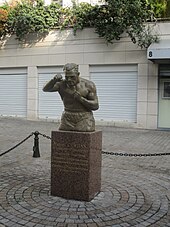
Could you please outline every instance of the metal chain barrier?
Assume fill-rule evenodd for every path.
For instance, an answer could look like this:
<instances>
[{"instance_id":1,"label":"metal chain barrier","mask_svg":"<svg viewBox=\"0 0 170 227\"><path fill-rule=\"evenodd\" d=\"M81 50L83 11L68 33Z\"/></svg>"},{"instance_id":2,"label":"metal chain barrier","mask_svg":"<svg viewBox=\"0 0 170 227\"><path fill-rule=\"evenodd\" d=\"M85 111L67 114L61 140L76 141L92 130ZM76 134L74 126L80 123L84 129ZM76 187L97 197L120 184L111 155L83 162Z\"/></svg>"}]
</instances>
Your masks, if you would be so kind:
<instances>
[{"instance_id":1,"label":"metal chain barrier","mask_svg":"<svg viewBox=\"0 0 170 227\"><path fill-rule=\"evenodd\" d=\"M51 137L46 135L39 132L39 136L40 135L50 140L51 140Z\"/></svg>"},{"instance_id":2,"label":"metal chain barrier","mask_svg":"<svg viewBox=\"0 0 170 227\"><path fill-rule=\"evenodd\" d=\"M131 153L126 153L116 152L112 152L102 151L102 154L110 155L119 156L138 157L146 157L157 156L161 156L170 155L170 153L148 153L144 154L143 152L143 154ZM39 133L40 135L46 138L51 140L51 137L48 136L44 134Z\"/></svg>"},{"instance_id":3,"label":"metal chain barrier","mask_svg":"<svg viewBox=\"0 0 170 227\"><path fill-rule=\"evenodd\" d=\"M125 153L111 152L102 151L102 154L110 155L121 156L136 157L146 157L157 156L161 156L170 155L170 153L148 153L144 154L143 152L143 154L131 153Z\"/></svg>"},{"instance_id":4,"label":"metal chain barrier","mask_svg":"<svg viewBox=\"0 0 170 227\"><path fill-rule=\"evenodd\" d=\"M33 153L33 157L38 158L36 157L40 157L39 146L39 138L38 136L40 135L46 138L51 140L52 139L48 136L37 131L33 132L28 136L17 144L11 148L4 152L0 153L0 157L8 153L13 150L19 146L27 140L32 136L34 135L35 136L34 138Z\"/></svg>"},{"instance_id":5,"label":"metal chain barrier","mask_svg":"<svg viewBox=\"0 0 170 227\"><path fill-rule=\"evenodd\" d=\"M6 151L1 153L0 156L2 156L6 154L16 148L27 140L32 136L34 135L35 136L34 141L33 152L33 157L40 157L39 148L39 135L43 136L43 137L48 139L51 140L51 137L41 133L37 131L33 132L28 136L17 144L11 148ZM170 153L145 153L128 153L114 152L102 151L102 154L118 156L135 157L148 157L159 156L163 156L170 155Z\"/></svg>"},{"instance_id":6,"label":"metal chain barrier","mask_svg":"<svg viewBox=\"0 0 170 227\"><path fill-rule=\"evenodd\" d=\"M16 148L27 140L32 136L34 135L33 131L31 134L17 144L11 148L6 151L1 153L0 156L2 156L6 154Z\"/></svg>"}]
</instances>

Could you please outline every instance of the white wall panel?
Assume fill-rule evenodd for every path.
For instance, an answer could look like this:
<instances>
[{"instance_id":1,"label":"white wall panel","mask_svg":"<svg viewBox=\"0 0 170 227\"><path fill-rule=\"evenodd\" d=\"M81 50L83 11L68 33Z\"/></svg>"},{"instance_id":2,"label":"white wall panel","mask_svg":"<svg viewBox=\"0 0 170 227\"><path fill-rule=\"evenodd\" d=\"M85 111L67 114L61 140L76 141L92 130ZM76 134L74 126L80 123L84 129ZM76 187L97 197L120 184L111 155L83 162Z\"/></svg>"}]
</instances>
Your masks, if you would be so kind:
<instances>
[{"instance_id":1,"label":"white wall panel","mask_svg":"<svg viewBox=\"0 0 170 227\"><path fill-rule=\"evenodd\" d=\"M90 74L91 80L95 82L97 89L99 100L100 107L98 111L94 112L94 117L95 115L96 120L119 121L136 122L137 114L137 65L107 65L103 66L90 66Z\"/></svg>"},{"instance_id":2,"label":"white wall panel","mask_svg":"<svg viewBox=\"0 0 170 227\"><path fill-rule=\"evenodd\" d=\"M27 72L26 68L1 68L0 71L0 115L3 116L9 116L26 117L27 113Z\"/></svg>"},{"instance_id":3,"label":"white wall panel","mask_svg":"<svg viewBox=\"0 0 170 227\"><path fill-rule=\"evenodd\" d=\"M38 91L39 96L38 101L39 105L38 106L38 114L39 118L44 119L54 119L59 120L61 116L63 109L63 104L59 95L58 92L43 92L42 90L47 81L48 81L54 77L57 73L61 73L63 76L63 67L59 67L55 66L57 67L38 67L39 87L38 85L39 93Z\"/></svg>"}]
</instances>

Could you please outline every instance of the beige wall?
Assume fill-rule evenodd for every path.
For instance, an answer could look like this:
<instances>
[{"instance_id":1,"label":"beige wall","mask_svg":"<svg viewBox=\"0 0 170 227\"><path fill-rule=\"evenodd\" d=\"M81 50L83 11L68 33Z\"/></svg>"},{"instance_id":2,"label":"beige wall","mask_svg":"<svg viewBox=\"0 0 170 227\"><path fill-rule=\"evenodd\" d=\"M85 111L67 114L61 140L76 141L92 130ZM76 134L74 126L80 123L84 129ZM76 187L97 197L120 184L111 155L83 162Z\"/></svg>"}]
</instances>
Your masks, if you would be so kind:
<instances>
[{"instance_id":1,"label":"beige wall","mask_svg":"<svg viewBox=\"0 0 170 227\"><path fill-rule=\"evenodd\" d=\"M76 63L80 65L81 76L88 78L89 76L89 65L104 64L129 64L138 64L138 91L137 114L137 124L134 126L145 128L157 128L157 106L158 78L157 79L158 70L157 72L158 65L148 61L145 48L142 50L130 41L127 37L123 37L120 41L117 41L112 44L107 45L104 40L100 38L94 33L93 29L84 29L75 36L72 34L72 30L61 31L51 31L49 35L43 39L38 41L37 43L34 37L28 37L29 42L23 43L17 41L14 36L10 37L1 43L0 58L0 67L28 67L28 77L27 81L28 85L27 94L28 101L27 102L27 113L28 119L37 119L38 93L38 85L37 66L47 66L64 65L65 63L72 62ZM156 27L163 38L169 37L168 30L170 31L170 23L163 23Z\"/></svg>"}]
</instances>

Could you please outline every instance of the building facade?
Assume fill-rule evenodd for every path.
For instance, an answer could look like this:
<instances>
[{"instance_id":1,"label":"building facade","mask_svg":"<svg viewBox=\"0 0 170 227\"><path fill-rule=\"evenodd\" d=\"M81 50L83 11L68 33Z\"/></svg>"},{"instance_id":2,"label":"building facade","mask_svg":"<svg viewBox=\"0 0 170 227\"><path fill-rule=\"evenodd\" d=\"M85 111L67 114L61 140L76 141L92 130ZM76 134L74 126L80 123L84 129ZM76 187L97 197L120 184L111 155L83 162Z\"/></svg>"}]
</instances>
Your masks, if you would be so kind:
<instances>
[{"instance_id":1,"label":"building facade","mask_svg":"<svg viewBox=\"0 0 170 227\"><path fill-rule=\"evenodd\" d=\"M63 65L72 62L78 64L81 76L95 82L97 89L100 105L100 109L94 112L97 124L136 127L149 129L166 128L170 128L170 120L169 116L170 108L170 66L169 62L170 56L161 58L161 56L154 57L155 52L159 49L161 42L170 40L170 23L164 22L157 25L161 40L158 46L151 45L150 49L139 49L125 34L120 40L108 45L105 42L105 40L98 37L91 28L80 31L74 36L72 30L68 30L62 31L54 30L42 40L37 41L33 36L28 38L28 42L22 43L16 40L14 36L10 37L1 43L0 58L0 115L5 116L20 117L32 120L44 119L48 120L59 120L64 107L57 92L45 94L42 90L45 83L57 73L63 74Z\"/></svg>"}]
</instances>

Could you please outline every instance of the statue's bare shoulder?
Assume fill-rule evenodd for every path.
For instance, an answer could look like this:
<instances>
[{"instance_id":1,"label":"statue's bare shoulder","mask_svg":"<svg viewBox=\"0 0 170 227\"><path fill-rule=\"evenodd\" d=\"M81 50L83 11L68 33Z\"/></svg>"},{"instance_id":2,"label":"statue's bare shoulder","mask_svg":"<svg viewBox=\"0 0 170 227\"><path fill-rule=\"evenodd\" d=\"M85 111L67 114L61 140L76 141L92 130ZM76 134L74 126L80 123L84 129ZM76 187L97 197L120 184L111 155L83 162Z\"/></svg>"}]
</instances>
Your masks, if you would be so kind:
<instances>
[{"instance_id":1,"label":"statue's bare shoulder","mask_svg":"<svg viewBox=\"0 0 170 227\"><path fill-rule=\"evenodd\" d=\"M83 82L86 87L87 88L91 90L91 91L96 90L96 86L95 86L94 82L91 81L84 78L79 79L82 81L80 82Z\"/></svg>"}]
</instances>

